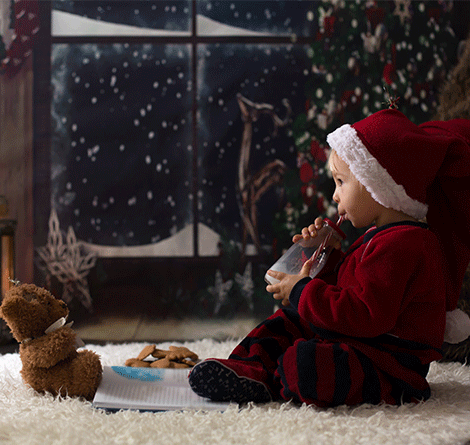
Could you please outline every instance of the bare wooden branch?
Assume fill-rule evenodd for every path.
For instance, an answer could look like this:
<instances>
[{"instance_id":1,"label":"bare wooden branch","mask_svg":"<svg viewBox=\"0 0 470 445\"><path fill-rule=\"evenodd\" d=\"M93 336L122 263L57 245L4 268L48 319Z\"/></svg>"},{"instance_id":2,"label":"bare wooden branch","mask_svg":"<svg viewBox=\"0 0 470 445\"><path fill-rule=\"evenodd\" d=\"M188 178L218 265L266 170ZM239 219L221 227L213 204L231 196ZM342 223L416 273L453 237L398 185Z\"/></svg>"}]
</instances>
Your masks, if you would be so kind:
<instances>
[{"instance_id":1,"label":"bare wooden branch","mask_svg":"<svg viewBox=\"0 0 470 445\"><path fill-rule=\"evenodd\" d=\"M243 228L242 255L245 255L248 236L249 234L255 245L259 255L261 252L261 244L259 238L257 222L257 204L263 195L272 187L282 182L286 170L286 166L281 160L277 159L267 164L254 174L250 174L250 159L253 129L253 122L256 122L261 114L267 114L272 118L274 126L273 132L273 136L277 135L279 128L286 126L289 122L292 111L288 100L284 99L283 104L286 108L286 115L283 120L275 113L273 105L265 103L256 103L251 101L238 93L237 99L242 115L242 119L244 123L238 169L238 185L240 200L240 206Z\"/></svg>"}]
</instances>

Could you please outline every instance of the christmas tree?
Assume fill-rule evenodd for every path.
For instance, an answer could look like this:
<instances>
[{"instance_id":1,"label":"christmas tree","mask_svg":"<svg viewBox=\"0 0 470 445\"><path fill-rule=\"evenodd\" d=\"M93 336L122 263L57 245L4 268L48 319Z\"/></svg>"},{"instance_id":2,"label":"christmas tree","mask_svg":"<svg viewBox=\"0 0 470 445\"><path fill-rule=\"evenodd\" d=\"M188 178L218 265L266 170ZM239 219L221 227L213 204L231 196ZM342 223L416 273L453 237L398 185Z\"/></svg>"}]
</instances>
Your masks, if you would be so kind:
<instances>
[{"instance_id":1,"label":"christmas tree","mask_svg":"<svg viewBox=\"0 0 470 445\"><path fill-rule=\"evenodd\" d=\"M459 53L462 53L458 63L452 70L448 79L441 90L439 96L439 103L435 119L440 120L447 120L457 118L463 118L470 119L470 38L466 41L459 44Z\"/></svg>"},{"instance_id":2,"label":"christmas tree","mask_svg":"<svg viewBox=\"0 0 470 445\"><path fill-rule=\"evenodd\" d=\"M314 20L318 20L319 30L311 49L312 74L306 88L305 112L295 118L293 129L298 155L297 170L287 173L285 184L287 203L284 209L276 215L274 229L278 243L278 253L290 245L292 236L320 215L333 217L337 210L331 201L334 186L326 166L328 150L325 142L327 134L345 123L353 123L381 109L395 105L413 121L419 123L430 119L437 109L439 87L456 61L458 41L450 25L453 11L451 1L413 1L408 0L382 1L341 1L329 0L315 3L313 14ZM359 234L350 227L344 227L349 234L349 242Z\"/></svg>"}]
</instances>

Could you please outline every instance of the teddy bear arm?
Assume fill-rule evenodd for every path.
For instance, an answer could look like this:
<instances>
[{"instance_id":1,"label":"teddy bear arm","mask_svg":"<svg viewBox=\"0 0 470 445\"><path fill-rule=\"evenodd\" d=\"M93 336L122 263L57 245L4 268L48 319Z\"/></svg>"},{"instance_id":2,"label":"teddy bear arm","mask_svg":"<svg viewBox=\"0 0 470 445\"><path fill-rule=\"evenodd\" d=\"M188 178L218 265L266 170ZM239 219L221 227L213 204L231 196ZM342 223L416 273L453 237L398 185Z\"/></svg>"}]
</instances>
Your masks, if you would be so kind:
<instances>
[{"instance_id":1,"label":"teddy bear arm","mask_svg":"<svg viewBox=\"0 0 470 445\"><path fill-rule=\"evenodd\" d=\"M39 367L51 367L72 354L76 353L75 343L76 335L74 331L66 326L53 332L47 334L39 338L32 340L25 345L22 345L21 351L22 359L32 365Z\"/></svg>"}]
</instances>

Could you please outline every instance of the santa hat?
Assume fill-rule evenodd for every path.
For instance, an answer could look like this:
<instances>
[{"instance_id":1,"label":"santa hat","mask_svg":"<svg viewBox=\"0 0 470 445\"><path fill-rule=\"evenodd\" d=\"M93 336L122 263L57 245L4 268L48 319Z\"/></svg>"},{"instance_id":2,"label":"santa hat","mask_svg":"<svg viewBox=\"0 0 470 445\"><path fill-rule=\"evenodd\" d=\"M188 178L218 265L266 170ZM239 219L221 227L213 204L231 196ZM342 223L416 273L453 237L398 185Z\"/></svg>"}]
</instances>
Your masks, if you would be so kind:
<instances>
[{"instance_id":1,"label":"santa hat","mask_svg":"<svg viewBox=\"0 0 470 445\"><path fill-rule=\"evenodd\" d=\"M428 224L437 236L446 260L444 265L447 284L447 310L452 310L456 308L465 271L470 261L470 120L458 119L446 122L435 121L419 125L413 123L397 110L388 109L377 112L353 125L345 124L327 136L327 142L348 165L352 173L366 188L374 199L385 207L401 211L417 219L427 218Z\"/></svg>"}]
</instances>

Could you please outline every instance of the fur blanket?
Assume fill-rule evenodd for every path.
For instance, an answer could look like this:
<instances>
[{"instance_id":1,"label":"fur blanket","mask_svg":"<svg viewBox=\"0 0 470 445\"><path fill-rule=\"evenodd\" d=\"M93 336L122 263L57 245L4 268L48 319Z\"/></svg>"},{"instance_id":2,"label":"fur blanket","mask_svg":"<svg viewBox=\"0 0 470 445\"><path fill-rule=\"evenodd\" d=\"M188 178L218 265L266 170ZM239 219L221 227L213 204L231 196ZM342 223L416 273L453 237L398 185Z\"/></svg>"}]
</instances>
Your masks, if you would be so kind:
<instances>
[{"instance_id":1,"label":"fur blanket","mask_svg":"<svg viewBox=\"0 0 470 445\"><path fill-rule=\"evenodd\" d=\"M85 444L89 445L126 444L237 444L244 445L248 443L277 445L291 443L298 445L315 444L420 444L470 444L470 367L457 363L433 363L429 375L432 392L431 400L418 405L341 407L334 409L321 409L287 403L274 403L241 407L232 404L226 412L175 411L158 413L123 411L112 414L93 408L90 403L71 398L57 399L37 394L23 383L20 375L21 363L18 354L0 355L0 444L53 445ZM126 359L136 356L145 345L141 342L121 345L86 346L100 354L103 365L122 365ZM212 356L227 357L237 341L218 342L208 339L183 344L204 358ZM158 346L166 350L170 344L164 343Z\"/></svg>"}]
</instances>

